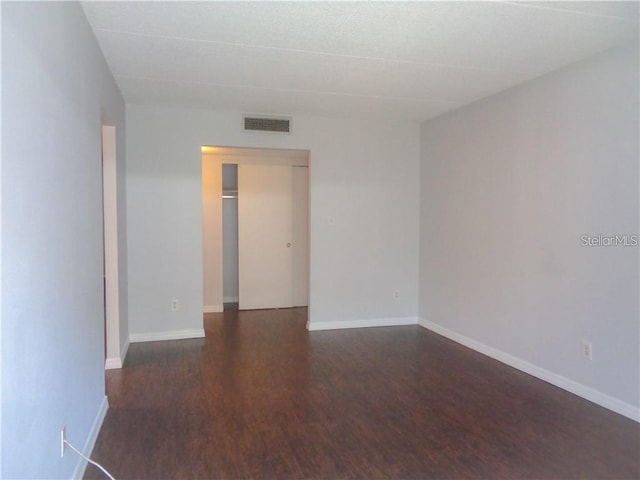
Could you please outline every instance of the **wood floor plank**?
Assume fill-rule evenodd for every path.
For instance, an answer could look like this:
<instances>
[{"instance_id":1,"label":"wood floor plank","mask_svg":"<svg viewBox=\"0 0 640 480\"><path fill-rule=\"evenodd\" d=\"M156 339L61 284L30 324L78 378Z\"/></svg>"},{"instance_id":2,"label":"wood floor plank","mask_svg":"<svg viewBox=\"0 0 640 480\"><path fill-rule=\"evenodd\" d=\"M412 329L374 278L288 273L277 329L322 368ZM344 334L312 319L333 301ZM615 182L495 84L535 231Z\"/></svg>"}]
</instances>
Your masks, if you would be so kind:
<instances>
[{"instance_id":1,"label":"wood floor plank","mask_svg":"<svg viewBox=\"0 0 640 480\"><path fill-rule=\"evenodd\" d=\"M417 326L306 332L306 308L205 314L205 339L132 344L123 369L107 371L107 390L110 406L92 456L119 479L584 479L639 479L640 428L639 424ZM102 478L100 473L89 465L84 479Z\"/></svg>"}]
</instances>

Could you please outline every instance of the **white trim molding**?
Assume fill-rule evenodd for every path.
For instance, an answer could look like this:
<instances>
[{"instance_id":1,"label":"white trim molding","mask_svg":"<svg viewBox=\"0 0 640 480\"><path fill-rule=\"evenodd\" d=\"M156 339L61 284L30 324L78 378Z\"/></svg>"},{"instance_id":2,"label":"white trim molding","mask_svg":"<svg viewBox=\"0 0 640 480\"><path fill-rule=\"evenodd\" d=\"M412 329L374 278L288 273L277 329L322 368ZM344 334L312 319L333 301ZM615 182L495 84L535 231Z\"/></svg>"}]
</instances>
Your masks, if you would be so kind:
<instances>
[{"instance_id":1,"label":"white trim molding","mask_svg":"<svg viewBox=\"0 0 640 480\"><path fill-rule=\"evenodd\" d=\"M117 369L121 369L123 364L121 357L111 357L105 359L105 370Z\"/></svg>"},{"instance_id":2,"label":"white trim molding","mask_svg":"<svg viewBox=\"0 0 640 480\"><path fill-rule=\"evenodd\" d=\"M315 331L341 329L366 328L375 327L395 326L418 325L418 317L398 317L396 318L381 318L362 320L334 321L318 322L308 322L307 327L307 331Z\"/></svg>"},{"instance_id":3,"label":"white trim molding","mask_svg":"<svg viewBox=\"0 0 640 480\"><path fill-rule=\"evenodd\" d=\"M555 373L506 353L493 347L484 344L420 317L418 324L427 329L465 346L494 359L583 398L596 404L640 423L640 409L630 404Z\"/></svg>"},{"instance_id":4,"label":"white trim molding","mask_svg":"<svg viewBox=\"0 0 640 480\"><path fill-rule=\"evenodd\" d=\"M109 406L107 396L104 396L97 413L86 440L81 450L81 451L85 456L90 457L94 447L103 422L106 416ZM87 461L80 457L78 459L72 478L75 479L82 479L84 475L87 465Z\"/></svg>"},{"instance_id":5,"label":"white trim molding","mask_svg":"<svg viewBox=\"0 0 640 480\"><path fill-rule=\"evenodd\" d=\"M205 335L204 329L194 329L192 330L183 330L160 332L134 333L130 333L130 342L134 343L156 341L161 341L185 339L203 338Z\"/></svg>"},{"instance_id":6,"label":"white trim molding","mask_svg":"<svg viewBox=\"0 0 640 480\"><path fill-rule=\"evenodd\" d=\"M112 357L106 358L105 363L105 370L116 369L120 369L123 367L126 356L130 343L131 342L127 339L124 345L120 349L120 356L116 357Z\"/></svg>"},{"instance_id":7,"label":"white trim molding","mask_svg":"<svg viewBox=\"0 0 640 480\"><path fill-rule=\"evenodd\" d=\"M220 313L224 311L224 305L210 305L208 306L204 306L203 309L203 313Z\"/></svg>"}]
</instances>

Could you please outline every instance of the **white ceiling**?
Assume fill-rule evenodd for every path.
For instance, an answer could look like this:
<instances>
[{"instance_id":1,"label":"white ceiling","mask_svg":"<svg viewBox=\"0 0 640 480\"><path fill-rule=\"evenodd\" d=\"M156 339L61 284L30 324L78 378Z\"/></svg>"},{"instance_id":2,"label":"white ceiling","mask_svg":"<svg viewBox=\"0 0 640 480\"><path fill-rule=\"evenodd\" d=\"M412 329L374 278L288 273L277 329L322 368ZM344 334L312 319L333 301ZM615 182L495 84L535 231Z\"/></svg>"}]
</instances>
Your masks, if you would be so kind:
<instances>
[{"instance_id":1,"label":"white ceiling","mask_svg":"<svg viewBox=\"0 0 640 480\"><path fill-rule=\"evenodd\" d=\"M387 118L419 121L431 118L612 47L638 41L638 2L324 2L83 2L83 8L127 103L136 103L239 110L245 112L292 115L307 114L362 118Z\"/></svg>"}]
</instances>

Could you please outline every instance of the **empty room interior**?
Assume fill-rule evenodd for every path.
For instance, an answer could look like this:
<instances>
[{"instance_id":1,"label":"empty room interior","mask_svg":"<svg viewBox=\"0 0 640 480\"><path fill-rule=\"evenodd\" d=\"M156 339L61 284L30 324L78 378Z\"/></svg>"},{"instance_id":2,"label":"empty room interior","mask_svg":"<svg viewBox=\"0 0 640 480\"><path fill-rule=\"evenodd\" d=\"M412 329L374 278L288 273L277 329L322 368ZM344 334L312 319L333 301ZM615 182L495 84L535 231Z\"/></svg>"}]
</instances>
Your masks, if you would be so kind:
<instances>
[{"instance_id":1,"label":"empty room interior","mask_svg":"<svg viewBox=\"0 0 640 480\"><path fill-rule=\"evenodd\" d=\"M201 2L1 2L0 298L0 478L7 479L347 479L640 479L639 141L639 3L635 1Z\"/></svg>"}]
</instances>

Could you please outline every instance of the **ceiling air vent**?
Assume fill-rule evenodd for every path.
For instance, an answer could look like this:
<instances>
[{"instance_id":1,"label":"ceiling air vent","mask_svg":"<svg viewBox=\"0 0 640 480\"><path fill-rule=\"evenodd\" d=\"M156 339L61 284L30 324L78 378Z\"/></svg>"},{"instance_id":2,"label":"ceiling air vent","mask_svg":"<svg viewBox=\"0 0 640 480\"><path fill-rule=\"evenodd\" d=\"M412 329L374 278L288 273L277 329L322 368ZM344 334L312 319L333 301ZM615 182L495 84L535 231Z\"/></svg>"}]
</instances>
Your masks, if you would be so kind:
<instances>
[{"instance_id":1,"label":"ceiling air vent","mask_svg":"<svg viewBox=\"0 0 640 480\"><path fill-rule=\"evenodd\" d=\"M243 115L243 127L245 131L273 132L278 133L290 133L291 129L291 118L284 117L280 117L248 115Z\"/></svg>"}]
</instances>

